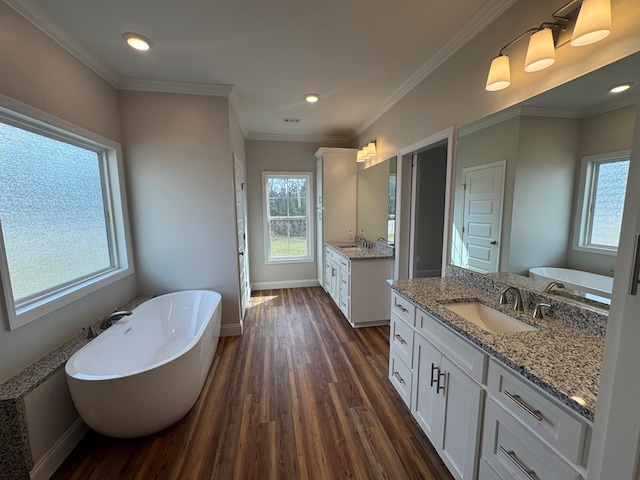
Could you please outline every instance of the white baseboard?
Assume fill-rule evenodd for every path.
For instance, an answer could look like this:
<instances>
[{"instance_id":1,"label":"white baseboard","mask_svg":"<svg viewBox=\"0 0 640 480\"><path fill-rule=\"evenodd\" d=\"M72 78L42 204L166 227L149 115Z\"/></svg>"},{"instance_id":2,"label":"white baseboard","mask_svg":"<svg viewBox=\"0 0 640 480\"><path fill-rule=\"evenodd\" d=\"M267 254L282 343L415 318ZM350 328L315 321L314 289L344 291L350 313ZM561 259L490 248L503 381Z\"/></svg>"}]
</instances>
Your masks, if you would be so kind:
<instances>
[{"instance_id":1,"label":"white baseboard","mask_svg":"<svg viewBox=\"0 0 640 480\"><path fill-rule=\"evenodd\" d=\"M305 280L296 280L269 282L264 282L252 283L251 286L252 290L264 290L277 289L290 288L313 287L320 286L320 285L317 279L309 279Z\"/></svg>"},{"instance_id":2,"label":"white baseboard","mask_svg":"<svg viewBox=\"0 0 640 480\"><path fill-rule=\"evenodd\" d=\"M236 324L228 325L221 325L220 334L221 337L238 336L242 336L243 332L243 325L240 323Z\"/></svg>"},{"instance_id":3,"label":"white baseboard","mask_svg":"<svg viewBox=\"0 0 640 480\"><path fill-rule=\"evenodd\" d=\"M51 478L55 472L88 431L90 430L84 423L80 417L73 424L48 452L42 458L34 467L30 472L30 478L33 480L47 480Z\"/></svg>"}]
</instances>

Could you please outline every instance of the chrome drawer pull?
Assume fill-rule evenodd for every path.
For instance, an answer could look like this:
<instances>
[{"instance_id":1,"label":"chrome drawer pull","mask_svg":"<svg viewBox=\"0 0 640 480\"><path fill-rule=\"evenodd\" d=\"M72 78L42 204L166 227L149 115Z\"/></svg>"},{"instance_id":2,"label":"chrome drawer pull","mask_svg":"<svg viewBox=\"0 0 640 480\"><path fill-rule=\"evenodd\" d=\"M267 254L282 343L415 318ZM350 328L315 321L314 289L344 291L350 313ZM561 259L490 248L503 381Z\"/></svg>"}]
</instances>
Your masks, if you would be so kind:
<instances>
[{"instance_id":1,"label":"chrome drawer pull","mask_svg":"<svg viewBox=\"0 0 640 480\"><path fill-rule=\"evenodd\" d=\"M407 345L407 343L399 334L395 334L395 338L397 338L400 343L404 345Z\"/></svg>"},{"instance_id":2,"label":"chrome drawer pull","mask_svg":"<svg viewBox=\"0 0 640 480\"><path fill-rule=\"evenodd\" d=\"M400 383L405 384L405 382L404 380L397 371L394 371L393 374L399 381Z\"/></svg>"},{"instance_id":3,"label":"chrome drawer pull","mask_svg":"<svg viewBox=\"0 0 640 480\"><path fill-rule=\"evenodd\" d=\"M534 470L530 469L520 461L513 450L508 451L500 445L499 450L510 459L513 464L515 464L518 469L530 480L539 480Z\"/></svg>"},{"instance_id":4,"label":"chrome drawer pull","mask_svg":"<svg viewBox=\"0 0 640 480\"><path fill-rule=\"evenodd\" d=\"M512 394L506 390L503 390L503 392L507 397L513 401L526 412L537 420L542 421L543 419L540 410L534 410L528 405L520 399L520 396L516 394Z\"/></svg>"},{"instance_id":5,"label":"chrome drawer pull","mask_svg":"<svg viewBox=\"0 0 640 480\"><path fill-rule=\"evenodd\" d=\"M400 304L397 303L397 301L394 301L394 306L401 310L402 312L407 313L408 311L408 309L407 309Z\"/></svg>"}]
</instances>

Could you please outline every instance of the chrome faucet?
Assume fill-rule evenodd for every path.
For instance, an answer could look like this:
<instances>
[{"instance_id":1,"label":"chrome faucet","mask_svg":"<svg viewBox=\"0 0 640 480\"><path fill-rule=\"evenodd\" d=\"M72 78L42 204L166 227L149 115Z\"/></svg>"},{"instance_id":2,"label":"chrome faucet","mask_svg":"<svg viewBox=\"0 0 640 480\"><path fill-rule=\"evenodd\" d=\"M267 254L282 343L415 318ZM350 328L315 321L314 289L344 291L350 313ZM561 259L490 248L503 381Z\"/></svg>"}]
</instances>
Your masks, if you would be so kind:
<instances>
[{"instance_id":1,"label":"chrome faucet","mask_svg":"<svg viewBox=\"0 0 640 480\"><path fill-rule=\"evenodd\" d=\"M108 328L114 324L114 318L119 317L127 316L132 314L132 311L124 310L119 311L116 309L115 311L108 314L102 318L100 325L100 329L103 330Z\"/></svg>"},{"instance_id":2,"label":"chrome faucet","mask_svg":"<svg viewBox=\"0 0 640 480\"><path fill-rule=\"evenodd\" d=\"M369 248L369 243L367 239L363 237L359 237L359 239L358 239L361 244L363 248Z\"/></svg>"},{"instance_id":3,"label":"chrome faucet","mask_svg":"<svg viewBox=\"0 0 640 480\"><path fill-rule=\"evenodd\" d=\"M506 297L506 293L511 290L514 294L513 311L522 311L524 310L522 298L520 290L514 286L507 286L501 290L499 300L500 304L507 304L508 302Z\"/></svg>"},{"instance_id":4,"label":"chrome faucet","mask_svg":"<svg viewBox=\"0 0 640 480\"><path fill-rule=\"evenodd\" d=\"M555 281L551 281L547 286L544 291L544 293L551 293L551 292L554 287L561 288L566 288L564 284L560 282Z\"/></svg>"}]
</instances>

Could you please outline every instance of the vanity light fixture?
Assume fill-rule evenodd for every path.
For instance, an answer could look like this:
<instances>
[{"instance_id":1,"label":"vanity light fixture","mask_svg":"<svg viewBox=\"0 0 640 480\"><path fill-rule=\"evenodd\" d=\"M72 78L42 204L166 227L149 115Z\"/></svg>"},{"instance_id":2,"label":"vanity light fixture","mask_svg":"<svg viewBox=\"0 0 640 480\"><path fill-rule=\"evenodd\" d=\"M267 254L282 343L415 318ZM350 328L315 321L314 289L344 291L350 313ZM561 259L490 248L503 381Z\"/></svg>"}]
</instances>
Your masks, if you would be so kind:
<instances>
[{"instance_id":1,"label":"vanity light fixture","mask_svg":"<svg viewBox=\"0 0 640 480\"><path fill-rule=\"evenodd\" d=\"M318 94L310 93L308 94L306 94L304 98L309 103L315 103L319 101L320 97Z\"/></svg>"},{"instance_id":2,"label":"vanity light fixture","mask_svg":"<svg viewBox=\"0 0 640 480\"><path fill-rule=\"evenodd\" d=\"M615 86L610 89L610 93L620 93L625 91L631 88L632 84L630 83L626 83L628 84L623 84Z\"/></svg>"},{"instance_id":3,"label":"vanity light fixture","mask_svg":"<svg viewBox=\"0 0 640 480\"><path fill-rule=\"evenodd\" d=\"M122 37L130 47L140 51L146 51L150 49L153 43L147 38L139 34L128 32L122 35Z\"/></svg>"},{"instance_id":4,"label":"vanity light fixture","mask_svg":"<svg viewBox=\"0 0 640 480\"><path fill-rule=\"evenodd\" d=\"M365 144L359 148L357 155L357 159L356 157L357 162L363 162L371 158L375 157L377 153L376 142L375 140L371 140Z\"/></svg>"},{"instance_id":5,"label":"vanity light fixture","mask_svg":"<svg viewBox=\"0 0 640 480\"><path fill-rule=\"evenodd\" d=\"M511 84L509 58L503 51L523 38L529 36L529 43L526 55L524 70L528 72L535 72L551 66L555 61L555 49L561 32L567 31L575 24L571 39L571 46L581 46L594 43L606 37L611 31L611 0L582 0L580 7L575 8L565 15L560 15L581 0L572 0L552 13L553 22L544 22L537 28L531 28L514 39L501 48L498 55L492 60L485 88L489 91L496 91L504 89ZM578 10L577 18L574 23L573 17Z\"/></svg>"}]
</instances>

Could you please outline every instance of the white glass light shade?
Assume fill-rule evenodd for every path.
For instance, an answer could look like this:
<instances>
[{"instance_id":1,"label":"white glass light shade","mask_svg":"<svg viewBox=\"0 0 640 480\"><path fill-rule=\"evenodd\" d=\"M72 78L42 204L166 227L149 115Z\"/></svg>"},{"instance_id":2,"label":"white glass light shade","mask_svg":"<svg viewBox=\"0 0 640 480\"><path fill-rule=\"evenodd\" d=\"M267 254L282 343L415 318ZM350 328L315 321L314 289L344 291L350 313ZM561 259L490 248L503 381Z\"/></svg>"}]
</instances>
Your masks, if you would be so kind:
<instances>
[{"instance_id":1,"label":"white glass light shade","mask_svg":"<svg viewBox=\"0 0 640 480\"><path fill-rule=\"evenodd\" d=\"M544 28L531 35L527 51L524 70L527 72L535 72L551 66L555 61L555 45L551 28Z\"/></svg>"},{"instance_id":2,"label":"white glass light shade","mask_svg":"<svg viewBox=\"0 0 640 480\"><path fill-rule=\"evenodd\" d=\"M486 91L497 91L506 88L510 85L510 74L509 57L506 55L499 55L492 60L487 80L486 87Z\"/></svg>"},{"instance_id":3,"label":"white glass light shade","mask_svg":"<svg viewBox=\"0 0 640 480\"><path fill-rule=\"evenodd\" d=\"M357 153L357 162L364 162L366 159L364 155L364 153L363 149L359 149Z\"/></svg>"},{"instance_id":4,"label":"white glass light shade","mask_svg":"<svg viewBox=\"0 0 640 480\"><path fill-rule=\"evenodd\" d=\"M365 150L365 155L367 158L371 158L375 156L377 152L375 142L371 141L366 145Z\"/></svg>"},{"instance_id":5,"label":"white glass light shade","mask_svg":"<svg viewBox=\"0 0 640 480\"><path fill-rule=\"evenodd\" d=\"M582 46L594 43L608 36L611 32L611 0L584 0L581 7L572 36L571 43L572 46Z\"/></svg>"}]
</instances>

